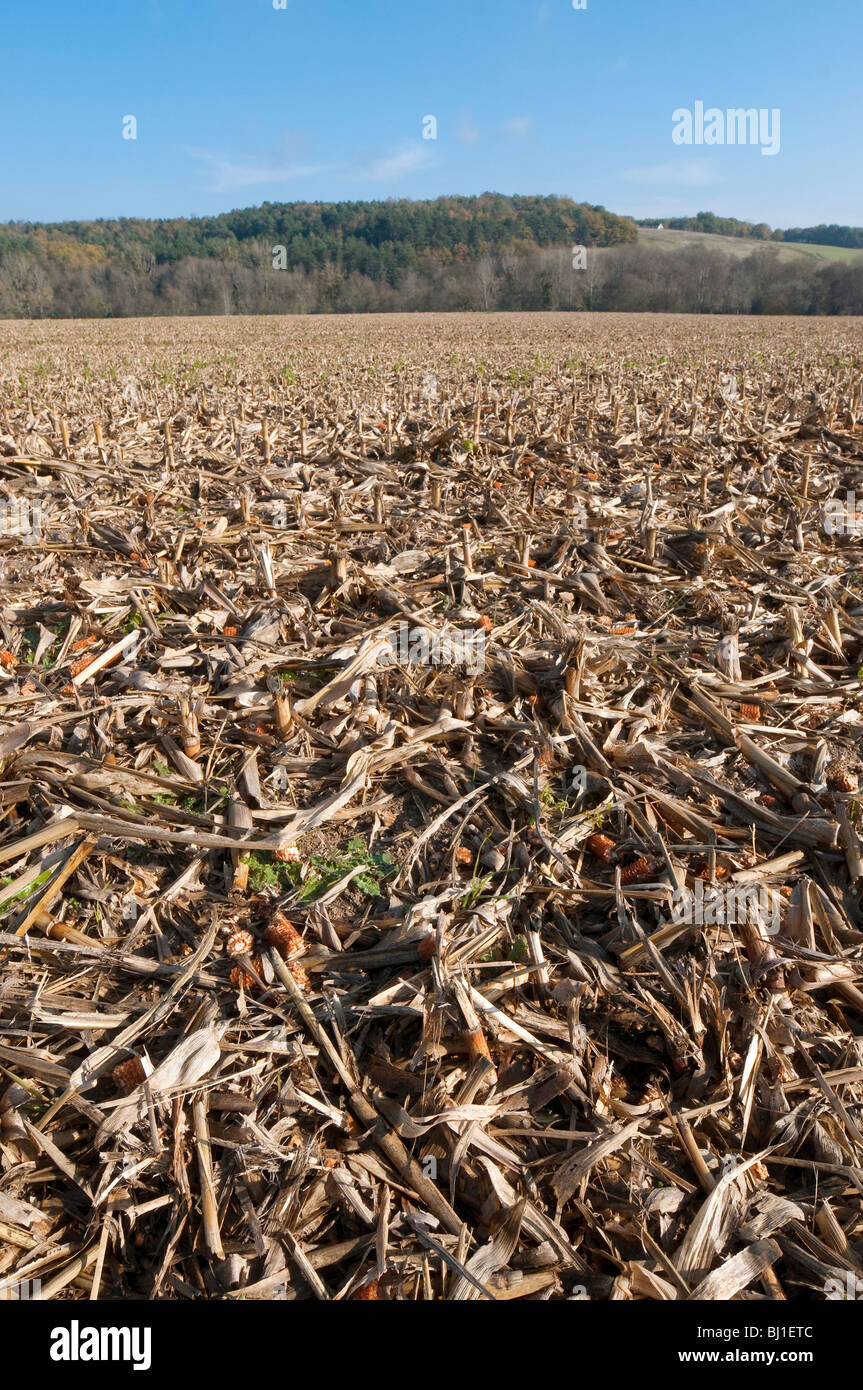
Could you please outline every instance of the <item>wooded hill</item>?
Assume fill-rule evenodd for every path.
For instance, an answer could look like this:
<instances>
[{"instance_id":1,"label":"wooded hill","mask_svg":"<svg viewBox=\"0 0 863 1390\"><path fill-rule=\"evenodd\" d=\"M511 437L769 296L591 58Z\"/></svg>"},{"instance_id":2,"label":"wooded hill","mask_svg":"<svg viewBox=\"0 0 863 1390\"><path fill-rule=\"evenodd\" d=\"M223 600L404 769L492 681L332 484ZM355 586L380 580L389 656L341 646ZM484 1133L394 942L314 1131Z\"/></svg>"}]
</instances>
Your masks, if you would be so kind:
<instances>
[{"instance_id":1,"label":"wooded hill","mask_svg":"<svg viewBox=\"0 0 863 1390\"><path fill-rule=\"evenodd\" d=\"M134 281L145 279L143 299L176 298L178 289L192 313L201 277L199 262L222 262L226 267L324 274L327 283L354 275L398 289L410 271L430 274L445 267L465 265L491 253L532 251L561 244L604 247L636 240L635 222L597 207L554 196L506 196L488 193L475 197L443 197L430 201L399 200L334 203L269 203L212 217L159 220L128 218L87 222L13 223L0 226L0 312L15 314L29 307L36 314L90 313L100 300L106 313L160 312L135 306L128 297ZM164 274L185 265L186 274Z\"/></svg>"},{"instance_id":2,"label":"wooded hill","mask_svg":"<svg viewBox=\"0 0 863 1390\"><path fill-rule=\"evenodd\" d=\"M115 317L165 315L495 310L610 310L715 313L863 314L863 258L844 250L856 264L784 263L775 242L793 235L707 213L666 222L666 227L713 233L709 246L642 245L637 222L597 206L552 196L506 196L489 193L474 197L339 203L269 203L208 218L0 224L0 317ZM736 238L724 244L742 252L735 260L723 253L723 236ZM827 229L836 235L855 234L859 228ZM820 229L792 233L800 240ZM737 238L749 237L752 251Z\"/></svg>"}]
</instances>

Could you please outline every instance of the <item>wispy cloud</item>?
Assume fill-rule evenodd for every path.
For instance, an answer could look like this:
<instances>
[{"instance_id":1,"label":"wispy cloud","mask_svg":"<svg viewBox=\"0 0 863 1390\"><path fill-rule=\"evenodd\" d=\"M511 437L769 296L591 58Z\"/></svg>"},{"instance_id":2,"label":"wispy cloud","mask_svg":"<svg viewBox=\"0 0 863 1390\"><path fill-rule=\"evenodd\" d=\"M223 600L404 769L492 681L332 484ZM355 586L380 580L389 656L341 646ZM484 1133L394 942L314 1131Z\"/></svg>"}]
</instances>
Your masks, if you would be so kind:
<instances>
[{"instance_id":1,"label":"wispy cloud","mask_svg":"<svg viewBox=\"0 0 863 1390\"><path fill-rule=\"evenodd\" d=\"M521 116L512 118L505 123L504 130L506 134L515 137L523 137L529 134L532 128L533 124L532 118L525 116Z\"/></svg>"},{"instance_id":2,"label":"wispy cloud","mask_svg":"<svg viewBox=\"0 0 863 1390\"><path fill-rule=\"evenodd\" d=\"M206 191L221 193L237 188L268 184L297 182L315 175L334 170L337 166L324 164L291 164L269 163L252 159L233 159L209 152L196 150L191 152L208 166Z\"/></svg>"},{"instance_id":3,"label":"wispy cloud","mask_svg":"<svg viewBox=\"0 0 863 1390\"><path fill-rule=\"evenodd\" d=\"M691 187L706 186L723 182L722 176L706 161L692 160L683 162L673 162L640 168L629 169L622 171L620 177L627 182L641 184L681 185Z\"/></svg>"},{"instance_id":4,"label":"wispy cloud","mask_svg":"<svg viewBox=\"0 0 863 1390\"><path fill-rule=\"evenodd\" d=\"M206 191L216 193L262 185L290 185L323 174L338 175L379 182L394 182L432 162L433 156L427 147L413 146L385 155L368 157L355 166L345 162L300 162L287 156L294 151L295 138L286 135L275 152L254 154L246 156L233 156L200 149L191 149L186 152L202 162Z\"/></svg>"},{"instance_id":5,"label":"wispy cloud","mask_svg":"<svg viewBox=\"0 0 863 1390\"><path fill-rule=\"evenodd\" d=\"M411 146L392 154L379 158L357 172L359 177L380 181L393 180L428 166L432 161L432 155L427 146Z\"/></svg>"}]
</instances>

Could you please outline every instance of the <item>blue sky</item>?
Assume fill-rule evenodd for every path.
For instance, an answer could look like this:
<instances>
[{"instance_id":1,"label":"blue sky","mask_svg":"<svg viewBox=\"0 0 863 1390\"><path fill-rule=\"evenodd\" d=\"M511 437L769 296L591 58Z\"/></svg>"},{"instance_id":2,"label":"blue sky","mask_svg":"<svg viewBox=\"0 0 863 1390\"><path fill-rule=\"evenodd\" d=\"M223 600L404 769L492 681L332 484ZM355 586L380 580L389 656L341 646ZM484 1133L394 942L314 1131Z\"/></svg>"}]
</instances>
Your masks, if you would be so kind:
<instances>
[{"instance_id":1,"label":"blue sky","mask_svg":"<svg viewBox=\"0 0 863 1390\"><path fill-rule=\"evenodd\" d=\"M704 209L781 226L863 222L860 144L863 6L853 0L749 0L590 0L578 11L570 0L286 0L284 10L258 0L8 0L2 23L3 78L0 87L0 220L55 220L123 216L165 217L208 214L270 201L432 197L452 193L558 193L638 216L674 216ZM780 108L781 148L773 157L752 146L674 144L671 113L701 100L708 107ZM123 117L136 116L137 139L122 139ZM423 116L436 117L437 139L422 139Z\"/></svg>"}]
</instances>

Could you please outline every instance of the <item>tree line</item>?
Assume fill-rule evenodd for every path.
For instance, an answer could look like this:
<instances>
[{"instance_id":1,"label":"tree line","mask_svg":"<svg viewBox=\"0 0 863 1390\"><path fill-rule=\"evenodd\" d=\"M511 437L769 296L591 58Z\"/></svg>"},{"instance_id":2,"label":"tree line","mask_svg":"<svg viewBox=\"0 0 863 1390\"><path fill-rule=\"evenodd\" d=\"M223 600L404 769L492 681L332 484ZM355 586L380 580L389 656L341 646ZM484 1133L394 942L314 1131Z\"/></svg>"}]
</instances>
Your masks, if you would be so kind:
<instances>
[{"instance_id":1,"label":"tree line","mask_svg":"<svg viewBox=\"0 0 863 1390\"><path fill-rule=\"evenodd\" d=\"M594 206L562 198L485 195L475 198L443 198L423 203L269 204L212 218L149 222L141 219L61 224L8 224L0 228L0 317L95 317L485 310L586 310L766 314L863 314L863 265L824 263L807 259L781 260L767 238L744 258L694 246L668 251L637 243L636 223Z\"/></svg>"},{"instance_id":2,"label":"tree line","mask_svg":"<svg viewBox=\"0 0 863 1390\"><path fill-rule=\"evenodd\" d=\"M766 222L756 224L730 217L720 217L710 212L700 212L693 217L640 219L636 224L640 227L657 229L661 224L665 229L713 233L736 237L779 242L791 242L852 248L863 248L863 228L836 224L824 224L803 228L773 229Z\"/></svg>"}]
</instances>

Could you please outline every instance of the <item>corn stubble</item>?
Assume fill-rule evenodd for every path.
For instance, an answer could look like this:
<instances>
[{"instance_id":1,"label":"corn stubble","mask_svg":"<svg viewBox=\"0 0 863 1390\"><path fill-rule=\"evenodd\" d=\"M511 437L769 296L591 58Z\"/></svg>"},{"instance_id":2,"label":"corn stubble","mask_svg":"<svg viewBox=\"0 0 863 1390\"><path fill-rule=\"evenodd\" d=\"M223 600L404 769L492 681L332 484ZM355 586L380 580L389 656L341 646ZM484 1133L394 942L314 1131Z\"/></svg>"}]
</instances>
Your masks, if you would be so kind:
<instances>
[{"instance_id":1,"label":"corn stubble","mask_svg":"<svg viewBox=\"0 0 863 1390\"><path fill-rule=\"evenodd\" d=\"M821 1299L826 1281L859 1267L863 1021L859 779L863 730L863 552L854 528L832 535L823 524L824 500L863 492L863 340L859 321L460 315L351 319L2 324L0 474L9 525L0 529L3 616L0 823L0 1292L35 1276L62 1298L515 1299ZM739 921L722 906L748 884L762 904ZM452 636L481 638L481 662L461 662ZM701 918L674 911L698 882ZM419 660L395 641L404 623Z\"/></svg>"}]
</instances>

